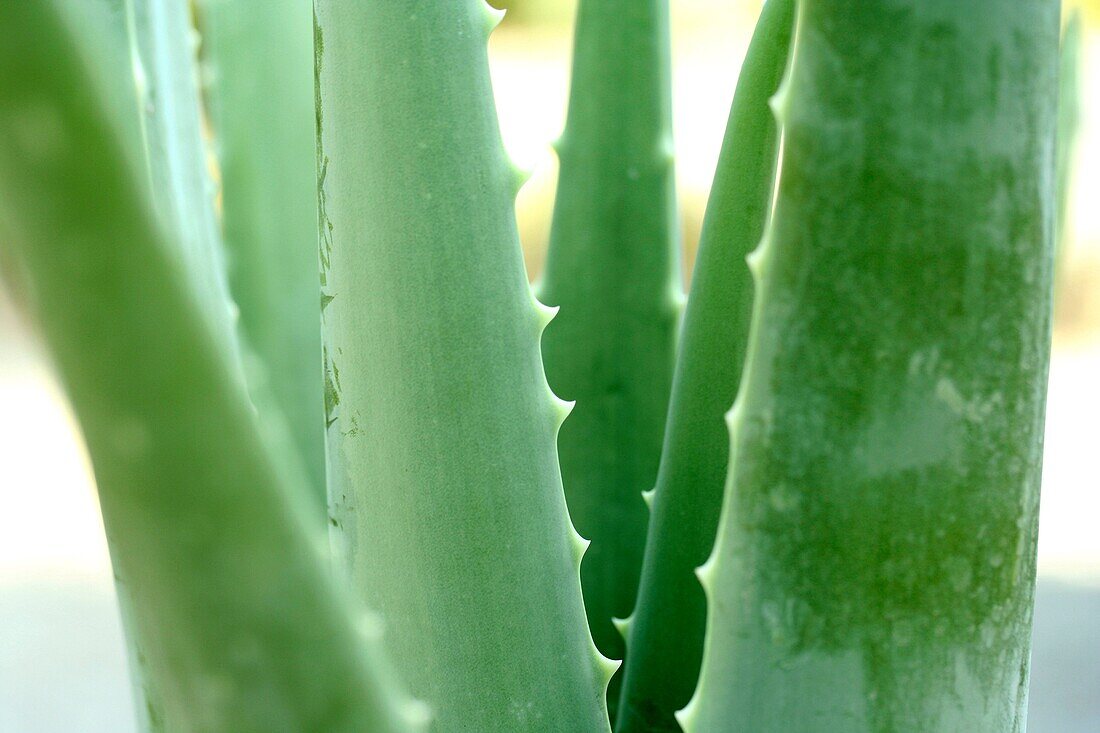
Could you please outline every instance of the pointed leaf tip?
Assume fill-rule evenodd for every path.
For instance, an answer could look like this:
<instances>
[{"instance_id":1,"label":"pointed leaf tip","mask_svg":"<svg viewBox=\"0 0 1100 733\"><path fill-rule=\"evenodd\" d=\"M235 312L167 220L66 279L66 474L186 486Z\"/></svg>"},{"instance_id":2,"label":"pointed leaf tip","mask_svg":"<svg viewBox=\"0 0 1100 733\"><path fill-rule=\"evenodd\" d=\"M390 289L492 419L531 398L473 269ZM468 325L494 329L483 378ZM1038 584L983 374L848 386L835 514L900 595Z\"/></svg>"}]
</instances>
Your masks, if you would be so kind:
<instances>
[{"instance_id":1,"label":"pointed leaf tip","mask_svg":"<svg viewBox=\"0 0 1100 733\"><path fill-rule=\"evenodd\" d=\"M746 256L745 260L747 265L755 280L759 283L762 273L763 263L766 240Z\"/></svg>"},{"instance_id":2,"label":"pointed leaf tip","mask_svg":"<svg viewBox=\"0 0 1100 733\"><path fill-rule=\"evenodd\" d=\"M539 334L543 331L556 316L560 310L560 306L549 306L536 299L534 299L537 317Z\"/></svg>"},{"instance_id":3,"label":"pointed leaf tip","mask_svg":"<svg viewBox=\"0 0 1100 733\"><path fill-rule=\"evenodd\" d=\"M711 584L714 574L714 568L716 564L716 555L712 554L703 565L696 568L694 572L698 580L709 597Z\"/></svg>"},{"instance_id":4,"label":"pointed leaf tip","mask_svg":"<svg viewBox=\"0 0 1100 733\"><path fill-rule=\"evenodd\" d=\"M509 166L513 195L517 195L531 178L533 174L533 170L519 165L513 161L509 161Z\"/></svg>"},{"instance_id":5,"label":"pointed leaf tip","mask_svg":"<svg viewBox=\"0 0 1100 733\"><path fill-rule=\"evenodd\" d=\"M683 708L673 713L676 719L685 733L691 733L693 729L692 722L694 709L696 705L697 695L693 695L688 704Z\"/></svg>"},{"instance_id":6,"label":"pointed leaf tip","mask_svg":"<svg viewBox=\"0 0 1100 733\"><path fill-rule=\"evenodd\" d=\"M557 427L560 427L571 414L576 405L576 401L568 401L560 399L556 395L553 397L554 403L554 409Z\"/></svg>"},{"instance_id":7,"label":"pointed leaf tip","mask_svg":"<svg viewBox=\"0 0 1100 733\"><path fill-rule=\"evenodd\" d=\"M737 429L741 419L742 407L742 403L740 398L736 398L732 407L725 413L724 419L728 430L732 432L733 430Z\"/></svg>"},{"instance_id":8,"label":"pointed leaf tip","mask_svg":"<svg viewBox=\"0 0 1100 733\"><path fill-rule=\"evenodd\" d=\"M779 126L782 127L784 121L788 119L790 94L789 91L790 84L788 76L781 83L774 94L769 99L768 104Z\"/></svg>"},{"instance_id":9,"label":"pointed leaf tip","mask_svg":"<svg viewBox=\"0 0 1100 733\"><path fill-rule=\"evenodd\" d=\"M591 543L591 541L582 537L570 523L570 544L576 566L579 568L584 555Z\"/></svg>"},{"instance_id":10,"label":"pointed leaf tip","mask_svg":"<svg viewBox=\"0 0 1100 733\"><path fill-rule=\"evenodd\" d=\"M490 35L502 22L507 12L507 9L498 9L485 2L482 6L483 19L486 36Z\"/></svg>"},{"instance_id":11,"label":"pointed leaf tip","mask_svg":"<svg viewBox=\"0 0 1100 733\"><path fill-rule=\"evenodd\" d=\"M601 676L601 682L605 687L611 680L622 665L622 661L608 658L597 650L595 651L598 669Z\"/></svg>"},{"instance_id":12,"label":"pointed leaf tip","mask_svg":"<svg viewBox=\"0 0 1100 733\"><path fill-rule=\"evenodd\" d=\"M630 626L633 620L633 614L625 618L612 617L611 621L613 626L618 632L624 641L628 641Z\"/></svg>"}]
</instances>

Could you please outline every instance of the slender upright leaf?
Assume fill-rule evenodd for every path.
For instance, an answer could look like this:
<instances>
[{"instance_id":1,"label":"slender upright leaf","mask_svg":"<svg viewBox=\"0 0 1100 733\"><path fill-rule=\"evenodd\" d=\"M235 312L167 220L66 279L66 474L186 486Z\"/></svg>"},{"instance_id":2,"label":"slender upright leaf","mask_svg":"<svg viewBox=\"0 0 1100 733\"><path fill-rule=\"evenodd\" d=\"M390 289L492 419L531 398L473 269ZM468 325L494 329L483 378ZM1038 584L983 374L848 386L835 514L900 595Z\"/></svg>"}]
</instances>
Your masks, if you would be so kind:
<instances>
[{"instance_id":1,"label":"slender upright leaf","mask_svg":"<svg viewBox=\"0 0 1100 733\"><path fill-rule=\"evenodd\" d=\"M162 226L175 234L173 238L193 276L187 279L190 286L196 288L199 301L214 330L230 349L237 351L236 319L228 291L222 241L214 209L215 189L210 172L209 150L203 135L200 101L195 59L195 37L188 2L173 0L125 0L129 6L134 75L128 80L136 84L151 197Z\"/></svg>"},{"instance_id":2,"label":"slender upright leaf","mask_svg":"<svg viewBox=\"0 0 1100 733\"><path fill-rule=\"evenodd\" d=\"M196 293L203 315L237 364L237 342L226 288L221 244L214 217L214 201L201 125L194 65L192 30L186 4L130 0L93 0L54 3L101 101L100 110L109 118L130 167L141 172L141 194L153 204L161 229L172 233L170 239L191 274L183 282ZM144 673L147 656L134 630L132 601L125 586L117 589L138 707L139 728L144 731L160 730L161 706L156 675Z\"/></svg>"},{"instance_id":3,"label":"slender upright leaf","mask_svg":"<svg viewBox=\"0 0 1100 733\"><path fill-rule=\"evenodd\" d=\"M565 131L557 145L561 169L545 275L538 290L540 301L562 308L543 338L548 381L557 394L578 404L560 434L561 469L570 513L579 532L592 543L580 568L586 607L595 642L605 655L622 659L625 644L611 619L628 617L634 607L649 515L641 493L652 489L656 476L673 367L676 332L682 301L679 236L672 162L668 0L581 0L578 10L569 115ZM608 694L614 708L616 684Z\"/></svg>"},{"instance_id":4,"label":"slender upright leaf","mask_svg":"<svg viewBox=\"0 0 1100 733\"><path fill-rule=\"evenodd\" d=\"M729 435L723 418L737 393L748 336L753 296L752 280L745 257L760 242L772 200L779 134L768 102L783 76L793 26L794 0L769 0L763 9L741 71L703 227L681 339L663 454L655 494L637 610L627 626L628 653L624 668L624 684L617 731L680 731L673 714L689 702L697 680L704 642L706 599L695 572L711 552L718 524L729 454Z\"/></svg>"},{"instance_id":5,"label":"slender upright leaf","mask_svg":"<svg viewBox=\"0 0 1100 733\"><path fill-rule=\"evenodd\" d=\"M325 497L323 412L316 198L312 4L310 0L201 0L201 23L206 89L222 183L222 216L231 290L240 311L241 333L256 359L250 360L247 371L254 394L266 421L286 421L292 444L301 455L321 507ZM275 410L265 410L264 393L270 393Z\"/></svg>"}]
</instances>

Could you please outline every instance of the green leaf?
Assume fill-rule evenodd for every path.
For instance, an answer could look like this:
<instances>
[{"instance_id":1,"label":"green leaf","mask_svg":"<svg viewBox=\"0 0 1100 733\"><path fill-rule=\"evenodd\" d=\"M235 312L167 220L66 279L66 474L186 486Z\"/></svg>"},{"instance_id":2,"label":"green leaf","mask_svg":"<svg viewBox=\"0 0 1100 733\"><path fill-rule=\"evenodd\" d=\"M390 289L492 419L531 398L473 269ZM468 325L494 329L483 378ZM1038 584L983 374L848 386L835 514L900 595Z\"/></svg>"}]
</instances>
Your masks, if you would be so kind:
<instances>
[{"instance_id":1,"label":"green leaf","mask_svg":"<svg viewBox=\"0 0 1100 733\"><path fill-rule=\"evenodd\" d=\"M540 301L562 308L542 339L547 375L554 392L577 403L559 438L561 467L570 513L579 533L592 542L580 568L586 607L595 642L605 655L622 659L625 642L611 619L629 617L634 607L649 515L641 493L654 487L673 371L677 327L682 305L680 252L672 154L668 0L582 0L578 10L569 116L564 134L557 144L561 167L546 270L538 291ZM617 685L613 684L608 697L614 708Z\"/></svg>"},{"instance_id":2,"label":"green leaf","mask_svg":"<svg viewBox=\"0 0 1100 733\"><path fill-rule=\"evenodd\" d=\"M774 102L784 136L779 193L768 235L752 261L758 290L745 371L730 421L732 446L727 495L714 555L700 572L711 608L699 689L682 718L688 733L885 733L1024 731L1045 394L1050 337L1059 2L1055 0L909 0L870 4L860 0L801 0L791 75Z\"/></svg>"},{"instance_id":3,"label":"green leaf","mask_svg":"<svg viewBox=\"0 0 1100 733\"><path fill-rule=\"evenodd\" d=\"M222 183L222 216L231 290L240 311L241 334L255 357L246 372L265 422L285 422L292 446L301 455L319 506L325 506L324 449L316 193L312 3L308 0L202 0L200 20L209 105Z\"/></svg>"},{"instance_id":4,"label":"green leaf","mask_svg":"<svg viewBox=\"0 0 1100 733\"><path fill-rule=\"evenodd\" d=\"M215 333L224 341L226 349L240 357L233 304L230 300L224 258L224 248L214 209L215 189L210 172L209 151L203 136L200 101L195 59L195 36L187 3L158 0L126 0L129 6L134 73L126 78L136 85L152 202L162 226L173 234L171 241L177 246L191 275L188 279Z\"/></svg>"},{"instance_id":5,"label":"green leaf","mask_svg":"<svg viewBox=\"0 0 1100 733\"><path fill-rule=\"evenodd\" d=\"M519 180L502 147L490 84L486 39L498 16L478 0L349 3L342 0L316 2L320 141L319 166L324 296L330 298L323 314L333 550L358 591L378 607L388 624L387 645L405 680L434 708L437 731L607 731L603 696L609 664L597 654L585 621L578 570L583 544L569 522L557 461L555 437L569 407L554 397L545 380L538 340L551 311L535 302L527 283L515 224L514 199Z\"/></svg>"},{"instance_id":6,"label":"green leaf","mask_svg":"<svg viewBox=\"0 0 1100 733\"><path fill-rule=\"evenodd\" d=\"M190 260L148 202L144 185L129 162L110 97L98 96L90 66L95 63L50 2L0 3L0 23L11 36L0 49L0 223L3 241L27 286L28 300L82 426L94 468L115 571L146 676L157 692L146 722L157 730L221 733L328 731L422 731L423 713L394 689L368 625L357 623L351 606L333 585L317 551L321 541L302 520L302 497L293 475L265 443L229 349L201 301Z\"/></svg>"},{"instance_id":7,"label":"green leaf","mask_svg":"<svg viewBox=\"0 0 1100 733\"><path fill-rule=\"evenodd\" d=\"M628 626L628 654L624 670L624 687L617 730L621 733L636 731L680 731L673 714L688 703L696 684L703 649L707 602L695 572L711 551L717 529L729 452L729 437L723 418L737 393L747 341L754 293L746 256L761 240L773 196L779 133L768 104L784 73L793 26L794 0L769 0L763 9L741 71L703 227L681 339L663 454L656 488L637 611Z\"/></svg>"}]
</instances>

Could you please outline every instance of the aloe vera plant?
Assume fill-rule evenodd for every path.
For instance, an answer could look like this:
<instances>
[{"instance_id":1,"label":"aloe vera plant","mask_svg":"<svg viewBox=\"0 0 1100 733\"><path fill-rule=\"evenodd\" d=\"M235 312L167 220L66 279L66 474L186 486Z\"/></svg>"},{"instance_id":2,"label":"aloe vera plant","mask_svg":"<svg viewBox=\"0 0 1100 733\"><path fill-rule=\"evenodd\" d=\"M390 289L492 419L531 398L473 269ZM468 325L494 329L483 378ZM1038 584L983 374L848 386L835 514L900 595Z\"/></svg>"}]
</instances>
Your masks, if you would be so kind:
<instances>
[{"instance_id":1,"label":"aloe vera plant","mask_svg":"<svg viewBox=\"0 0 1100 733\"><path fill-rule=\"evenodd\" d=\"M1011 733L1023 732L1058 188L1058 0L767 0L742 69L716 174L683 324L671 148L668 2L582 0L549 263L536 296L526 280L513 203L523 179L502 148L489 77L487 39L501 15L478 0L343 1L310 0L41 0L0 5L0 246L3 274L38 325L75 409L93 462L146 733L500 732ZM625 657L620 689L606 690L617 663ZM326 486L328 527L317 521Z\"/></svg>"}]
</instances>

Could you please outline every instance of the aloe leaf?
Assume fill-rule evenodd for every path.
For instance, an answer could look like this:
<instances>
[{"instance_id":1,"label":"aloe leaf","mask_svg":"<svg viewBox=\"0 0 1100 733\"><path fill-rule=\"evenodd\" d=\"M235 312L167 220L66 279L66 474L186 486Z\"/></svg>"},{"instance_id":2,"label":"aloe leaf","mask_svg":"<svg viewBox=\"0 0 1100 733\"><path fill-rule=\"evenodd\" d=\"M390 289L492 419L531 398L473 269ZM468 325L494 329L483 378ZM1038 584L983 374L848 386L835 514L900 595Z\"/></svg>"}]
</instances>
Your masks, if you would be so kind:
<instances>
[{"instance_id":1,"label":"aloe leaf","mask_svg":"<svg viewBox=\"0 0 1100 733\"><path fill-rule=\"evenodd\" d=\"M310 481L323 506L325 493L323 411L316 199L312 5L310 0L202 0L200 20L207 96L222 184L222 217L231 291L240 311L241 333L255 359L249 362L249 383L263 382L272 399L276 415L252 391L266 421L284 421L309 473Z\"/></svg>"},{"instance_id":2,"label":"aloe leaf","mask_svg":"<svg viewBox=\"0 0 1100 733\"><path fill-rule=\"evenodd\" d=\"M752 260L758 290L748 353L737 402L731 413L731 472L715 551L700 573L709 599L707 641L698 690L681 718L688 733L739 731L798 733L1017 732L1024 730L1045 393L1050 337L1059 4L1056 0L910 0L870 4L860 0L801 0L790 77L774 101L785 142L777 203L765 242Z\"/></svg>"},{"instance_id":3,"label":"aloe leaf","mask_svg":"<svg viewBox=\"0 0 1100 733\"><path fill-rule=\"evenodd\" d=\"M611 667L595 650L584 616L578 569L583 543L570 524L557 461L555 438L569 407L553 396L544 376L538 339L552 311L537 303L527 283L515 222L514 197L520 181L502 148L489 77L486 38L499 15L477 0L348 3L343 0L316 2L321 243L329 476L334 555L356 589L380 609L388 626L387 645L406 682L434 708L437 731L607 731L603 692Z\"/></svg>"},{"instance_id":4,"label":"aloe leaf","mask_svg":"<svg viewBox=\"0 0 1100 733\"><path fill-rule=\"evenodd\" d=\"M1068 245L1066 225L1070 204L1072 178L1082 115L1081 104L1081 76L1083 33L1081 12L1078 8L1070 16L1062 36L1059 93L1057 159L1057 214L1055 239L1057 250L1057 261L1060 268L1065 258Z\"/></svg>"},{"instance_id":5,"label":"aloe leaf","mask_svg":"<svg viewBox=\"0 0 1100 733\"><path fill-rule=\"evenodd\" d=\"M651 490L656 477L675 355L675 339L682 302L680 254L672 154L668 0L582 0L578 9L569 114L564 134L556 145L561 167L546 269L537 294L543 303L562 308L542 339L548 380L555 392L577 405L562 429L559 444L561 468L571 518L581 535L592 541L581 567L585 603L595 642L603 654L622 659L624 642L611 620L628 617L634 607L649 515L641 492ZM618 701L613 683L608 700Z\"/></svg>"},{"instance_id":6,"label":"aloe leaf","mask_svg":"<svg viewBox=\"0 0 1100 733\"><path fill-rule=\"evenodd\" d=\"M88 69L99 94L105 98L104 108L115 116L114 126L118 130L130 163L136 169L143 169L147 166L142 122L134 76L136 51L134 47L130 21L132 0L86 0L82 2L66 2L56 6L63 22L75 30L74 41L85 55L96 60Z\"/></svg>"},{"instance_id":7,"label":"aloe leaf","mask_svg":"<svg viewBox=\"0 0 1100 733\"><path fill-rule=\"evenodd\" d=\"M198 295L208 322L216 330L227 351L236 355L236 343L220 258L221 247L213 219L213 200L199 118L199 103L194 79L191 28L184 3L151 3L147 0L91 0L87 2L54 3L85 63L85 67L122 146L127 164L142 175L142 194L155 205L161 227L173 233L171 240L191 272L186 284ZM140 731L161 730L161 705L156 676L146 673L142 642L134 632L132 603L126 587L118 586L121 616L126 635Z\"/></svg>"},{"instance_id":8,"label":"aloe leaf","mask_svg":"<svg viewBox=\"0 0 1100 733\"><path fill-rule=\"evenodd\" d=\"M163 226L174 234L173 240L193 276L187 280L195 288L209 323L229 350L239 356L235 311L229 295L222 243L214 209L215 189L210 172L210 153L203 137L195 48L197 39L191 20L188 2L161 0L128 0L130 32L134 51L132 80L136 85L152 202Z\"/></svg>"},{"instance_id":9,"label":"aloe leaf","mask_svg":"<svg viewBox=\"0 0 1100 733\"><path fill-rule=\"evenodd\" d=\"M763 9L740 74L704 222L680 343L663 453L654 496L637 610L627 626L628 654L624 666L624 683L616 731L680 731L673 714L689 702L697 680L704 642L706 599L694 571L711 553L720 515L729 451L729 434L723 418L737 392L747 342L754 287L745 257L761 241L773 193L779 134L768 102L784 74L793 26L794 0L769 0Z\"/></svg>"},{"instance_id":10,"label":"aloe leaf","mask_svg":"<svg viewBox=\"0 0 1100 733\"><path fill-rule=\"evenodd\" d=\"M0 3L0 23L11 36L0 51L0 235L81 424L93 464L115 570L145 665L159 695L152 725L158 730L221 733L327 731L411 731L423 729L411 717L420 710L397 692L367 627L355 622L355 612L329 578L316 548L320 543L304 523L294 480L265 444L231 356L200 303L188 263L148 201L146 187L130 164L108 97L98 97L87 57L50 2Z\"/></svg>"},{"instance_id":11,"label":"aloe leaf","mask_svg":"<svg viewBox=\"0 0 1100 733\"><path fill-rule=\"evenodd\" d=\"M70 31L74 49L82 58L95 61L85 64L90 83L102 100L101 109L113 118L109 122L115 130L127 165L135 172L142 171L143 179L148 184L148 166L140 105L135 77L135 54L132 32L130 0L91 0L55 4L62 26ZM135 706L137 730L146 733L162 730L160 695L155 688L156 681L144 670L145 656L134 633L134 623L130 600L124 588L118 585L118 604L125 636L132 696ZM26 292L28 284L20 282L13 268L1 268L5 282L0 284L19 292ZM12 254L0 247L0 260L7 260ZM144 195L151 195L146 186Z\"/></svg>"}]
</instances>

